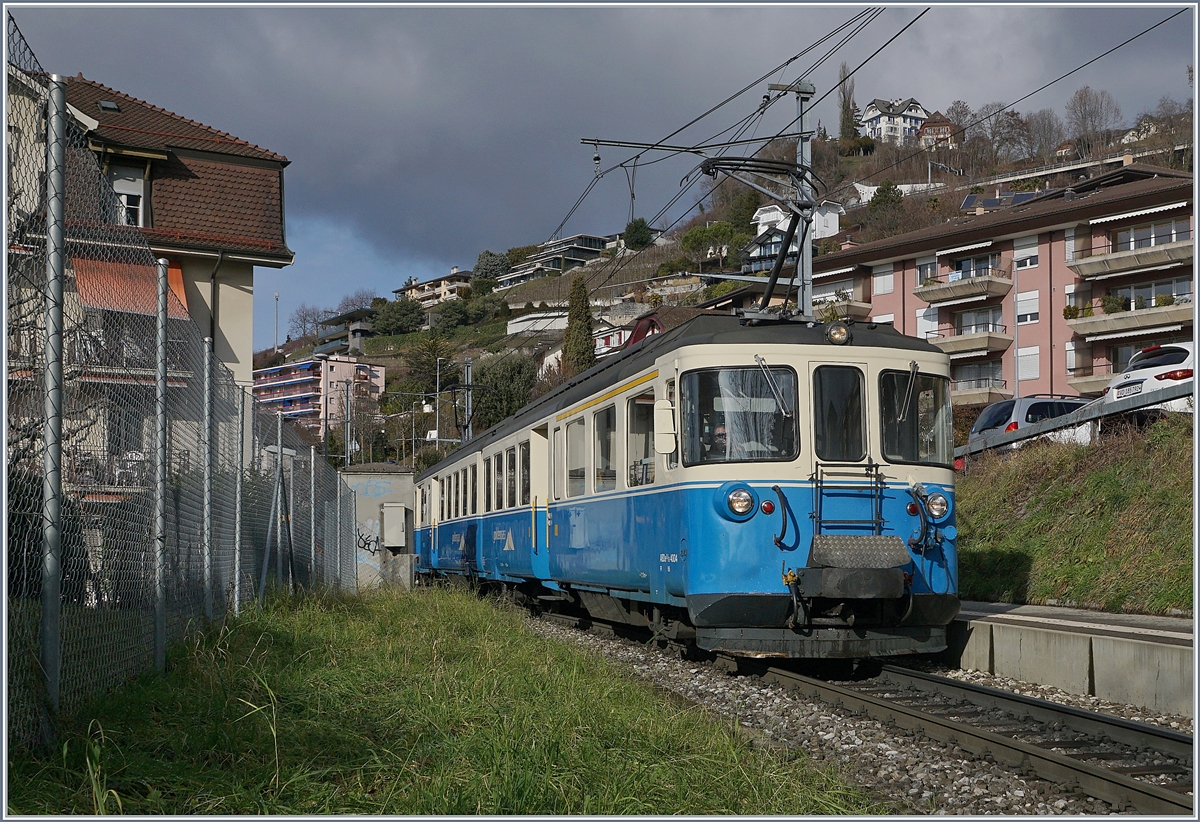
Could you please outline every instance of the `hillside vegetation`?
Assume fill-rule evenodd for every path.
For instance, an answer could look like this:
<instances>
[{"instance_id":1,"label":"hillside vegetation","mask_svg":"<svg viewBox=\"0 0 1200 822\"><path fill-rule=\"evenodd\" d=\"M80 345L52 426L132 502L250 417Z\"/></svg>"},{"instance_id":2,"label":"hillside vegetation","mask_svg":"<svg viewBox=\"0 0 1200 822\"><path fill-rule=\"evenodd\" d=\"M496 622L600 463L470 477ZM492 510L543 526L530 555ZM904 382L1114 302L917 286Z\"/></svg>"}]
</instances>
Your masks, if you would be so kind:
<instances>
[{"instance_id":1,"label":"hillside vegetation","mask_svg":"<svg viewBox=\"0 0 1200 822\"><path fill-rule=\"evenodd\" d=\"M1191 414L1176 414L1140 432L1125 425L1106 431L1099 443L1085 448L1036 441L1015 452L992 451L970 462L957 487L961 590L964 599L999 602L1068 604L1114 611L1158 614L1193 608L1193 419Z\"/></svg>"}]
</instances>

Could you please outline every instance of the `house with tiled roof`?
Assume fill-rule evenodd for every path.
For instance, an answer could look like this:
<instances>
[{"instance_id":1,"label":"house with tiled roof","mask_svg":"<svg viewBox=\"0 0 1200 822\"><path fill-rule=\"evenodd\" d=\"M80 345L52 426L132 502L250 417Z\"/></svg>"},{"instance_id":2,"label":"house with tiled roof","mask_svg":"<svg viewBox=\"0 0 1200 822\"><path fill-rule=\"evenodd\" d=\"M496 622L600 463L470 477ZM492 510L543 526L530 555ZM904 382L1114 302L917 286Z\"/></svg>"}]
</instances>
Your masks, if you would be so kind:
<instances>
[{"instance_id":1,"label":"house with tiled roof","mask_svg":"<svg viewBox=\"0 0 1200 822\"><path fill-rule=\"evenodd\" d=\"M119 198L121 212L116 218L139 229L156 256L168 258L171 281L179 283L190 318L213 335L215 357L229 367L239 382L251 383L254 267L278 268L291 264L294 255L287 246L284 223L283 171L289 162L286 157L78 75L66 81L66 101L86 119L88 145Z\"/></svg>"},{"instance_id":2,"label":"house with tiled roof","mask_svg":"<svg viewBox=\"0 0 1200 822\"><path fill-rule=\"evenodd\" d=\"M922 125L928 118L928 113L915 98L891 100L873 99L862 112L860 123L866 135L876 141L902 145L914 143Z\"/></svg>"},{"instance_id":3,"label":"house with tiled roof","mask_svg":"<svg viewBox=\"0 0 1200 822\"><path fill-rule=\"evenodd\" d=\"M1192 174L1132 162L1106 174L999 208L969 213L942 224L846 248L814 258L813 286L815 294L851 295L850 301L864 303L864 319L893 325L900 332L930 340L951 356L952 400L959 405L979 405L1036 392L1097 396L1136 352L1148 346L1193 339L1194 202Z\"/></svg>"}]
</instances>

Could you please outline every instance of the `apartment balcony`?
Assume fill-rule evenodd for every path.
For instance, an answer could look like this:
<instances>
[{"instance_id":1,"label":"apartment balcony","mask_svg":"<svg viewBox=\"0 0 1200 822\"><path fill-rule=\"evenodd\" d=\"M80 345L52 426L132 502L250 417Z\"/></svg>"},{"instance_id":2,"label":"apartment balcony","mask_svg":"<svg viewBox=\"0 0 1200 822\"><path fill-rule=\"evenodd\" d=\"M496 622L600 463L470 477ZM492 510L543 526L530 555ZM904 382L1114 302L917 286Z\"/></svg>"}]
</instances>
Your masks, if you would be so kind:
<instances>
[{"instance_id":1,"label":"apartment balcony","mask_svg":"<svg viewBox=\"0 0 1200 822\"><path fill-rule=\"evenodd\" d=\"M1083 316L1065 321L1075 334L1091 339L1114 339L1127 336L1140 336L1157 332L1166 332L1193 325L1193 304L1189 301L1171 305L1124 311L1111 314L1097 314L1093 316Z\"/></svg>"},{"instance_id":2,"label":"apartment balcony","mask_svg":"<svg viewBox=\"0 0 1200 822\"><path fill-rule=\"evenodd\" d=\"M343 323L334 326L322 327L318 334L318 340L331 338L342 337L347 336L349 329L348 325Z\"/></svg>"},{"instance_id":3,"label":"apartment balcony","mask_svg":"<svg viewBox=\"0 0 1200 822\"><path fill-rule=\"evenodd\" d=\"M869 319L873 308L870 303L861 302L853 300L814 301L814 312L819 316L825 310L834 310L839 318L856 321L865 321Z\"/></svg>"},{"instance_id":4,"label":"apartment balcony","mask_svg":"<svg viewBox=\"0 0 1200 822\"><path fill-rule=\"evenodd\" d=\"M1007 350L1011 345L1014 337L1006 331L1006 326L995 324L975 324L956 331L952 330L928 339L951 356L960 356L983 355Z\"/></svg>"},{"instance_id":5,"label":"apartment balcony","mask_svg":"<svg viewBox=\"0 0 1200 822\"><path fill-rule=\"evenodd\" d=\"M951 395L952 403L957 406L978 405L987 405L998 401L1013 398L1012 390L1007 390L1005 381L997 378L984 378L972 380L958 380L951 383Z\"/></svg>"},{"instance_id":6,"label":"apartment balcony","mask_svg":"<svg viewBox=\"0 0 1200 822\"><path fill-rule=\"evenodd\" d=\"M314 348L314 355L338 353L344 352L349 350L348 339L338 339L319 345Z\"/></svg>"},{"instance_id":7,"label":"apartment balcony","mask_svg":"<svg viewBox=\"0 0 1200 822\"><path fill-rule=\"evenodd\" d=\"M950 275L943 275L926 281L913 289L913 295L928 303L934 304L978 298L1000 297L1008 294L1012 287L1011 266L977 269L969 275L965 275L958 279L950 280Z\"/></svg>"},{"instance_id":8,"label":"apartment balcony","mask_svg":"<svg viewBox=\"0 0 1200 822\"><path fill-rule=\"evenodd\" d=\"M1089 364L1076 367L1068 370L1067 384L1082 395L1099 395L1110 382L1114 372L1111 364L1101 364L1093 365Z\"/></svg>"},{"instance_id":9,"label":"apartment balcony","mask_svg":"<svg viewBox=\"0 0 1200 822\"><path fill-rule=\"evenodd\" d=\"M1081 278L1094 280L1177 266L1192 265L1195 248L1189 233L1183 232L1188 235L1175 241L1138 248L1115 251L1110 250L1082 257L1078 256L1067 266Z\"/></svg>"}]
</instances>

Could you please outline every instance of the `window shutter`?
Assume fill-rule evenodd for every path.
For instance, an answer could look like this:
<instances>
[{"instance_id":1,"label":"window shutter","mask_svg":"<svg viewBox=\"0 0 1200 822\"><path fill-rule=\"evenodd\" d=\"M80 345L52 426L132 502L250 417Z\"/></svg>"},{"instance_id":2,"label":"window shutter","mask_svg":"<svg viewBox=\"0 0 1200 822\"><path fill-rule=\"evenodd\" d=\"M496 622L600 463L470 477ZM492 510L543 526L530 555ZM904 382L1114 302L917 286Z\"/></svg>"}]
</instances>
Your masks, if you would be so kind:
<instances>
[{"instance_id":1,"label":"window shutter","mask_svg":"<svg viewBox=\"0 0 1200 822\"><path fill-rule=\"evenodd\" d=\"M1039 379L1040 375L1039 362L1040 364L1040 346L1033 346L1031 347L1018 349L1018 367L1019 379L1023 381Z\"/></svg>"},{"instance_id":2,"label":"window shutter","mask_svg":"<svg viewBox=\"0 0 1200 822\"><path fill-rule=\"evenodd\" d=\"M880 295L894 292L893 268L892 263L885 264L873 267L873 295Z\"/></svg>"},{"instance_id":3,"label":"window shutter","mask_svg":"<svg viewBox=\"0 0 1200 822\"><path fill-rule=\"evenodd\" d=\"M1038 237L1035 235L1027 237L1014 239L1014 261L1018 261L1038 256Z\"/></svg>"},{"instance_id":4,"label":"window shutter","mask_svg":"<svg viewBox=\"0 0 1200 822\"><path fill-rule=\"evenodd\" d=\"M1074 341L1067 341L1065 345L1066 365L1067 373L1072 374L1077 367L1076 356L1076 349Z\"/></svg>"},{"instance_id":5,"label":"window shutter","mask_svg":"<svg viewBox=\"0 0 1200 822\"><path fill-rule=\"evenodd\" d=\"M927 339L938 330L938 310L935 306L930 308L918 309L915 314L916 318L916 336L921 339Z\"/></svg>"},{"instance_id":6,"label":"window shutter","mask_svg":"<svg viewBox=\"0 0 1200 822\"><path fill-rule=\"evenodd\" d=\"M1016 311L1018 323L1033 322L1037 320L1039 312L1039 291L1035 291L1021 292L1017 294L1016 301Z\"/></svg>"},{"instance_id":7,"label":"window shutter","mask_svg":"<svg viewBox=\"0 0 1200 822\"><path fill-rule=\"evenodd\" d=\"M1074 228L1069 228L1065 230L1065 259L1068 263L1075 260L1075 232Z\"/></svg>"},{"instance_id":8,"label":"window shutter","mask_svg":"<svg viewBox=\"0 0 1200 822\"><path fill-rule=\"evenodd\" d=\"M894 314L883 314L872 317L872 322L883 324L884 323L894 323Z\"/></svg>"}]
</instances>

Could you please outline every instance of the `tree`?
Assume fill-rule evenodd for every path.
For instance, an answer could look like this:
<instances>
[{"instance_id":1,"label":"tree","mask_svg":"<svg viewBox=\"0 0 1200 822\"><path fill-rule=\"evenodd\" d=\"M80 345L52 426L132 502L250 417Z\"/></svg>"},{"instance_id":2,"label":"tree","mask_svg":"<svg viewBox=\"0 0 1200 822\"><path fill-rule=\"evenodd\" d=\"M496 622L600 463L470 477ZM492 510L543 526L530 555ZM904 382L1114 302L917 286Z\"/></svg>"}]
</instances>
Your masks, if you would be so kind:
<instances>
[{"instance_id":1,"label":"tree","mask_svg":"<svg viewBox=\"0 0 1200 822\"><path fill-rule=\"evenodd\" d=\"M625 228L623 235L624 242L626 247L636 251L648 247L653 241L653 234L648 224L644 218L639 217L630 221Z\"/></svg>"},{"instance_id":2,"label":"tree","mask_svg":"<svg viewBox=\"0 0 1200 822\"><path fill-rule=\"evenodd\" d=\"M418 330L424 324L425 318L424 312L419 303L409 298L403 298L386 302L383 306L378 308L373 323L373 330L379 335L392 335L410 333Z\"/></svg>"},{"instance_id":3,"label":"tree","mask_svg":"<svg viewBox=\"0 0 1200 822\"><path fill-rule=\"evenodd\" d=\"M439 305L436 316L431 329L434 335L445 337L452 333L457 328L469 323L469 314L466 302L460 299L452 299L444 302Z\"/></svg>"},{"instance_id":4,"label":"tree","mask_svg":"<svg viewBox=\"0 0 1200 822\"><path fill-rule=\"evenodd\" d=\"M537 251L537 245L528 245L524 246L514 247L508 249L505 255L510 267L514 267L522 263L530 256Z\"/></svg>"},{"instance_id":5,"label":"tree","mask_svg":"<svg viewBox=\"0 0 1200 822\"><path fill-rule=\"evenodd\" d=\"M1121 125L1121 113L1115 99L1105 90L1094 91L1087 85L1076 91L1068 101L1065 108L1067 129L1075 140L1080 156L1085 158L1102 152L1109 144L1112 130Z\"/></svg>"},{"instance_id":6,"label":"tree","mask_svg":"<svg viewBox=\"0 0 1200 822\"><path fill-rule=\"evenodd\" d=\"M1047 108L1029 114L1025 119L1028 131L1029 143L1029 155L1043 162L1049 162L1054 158L1056 149L1066 138L1065 130L1061 119L1053 109Z\"/></svg>"},{"instance_id":7,"label":"tree","mask_svg":"<svg viewBox=\"0 0 1200 822\"><path fill-rule=\"evenodd\" d=\"M320 321L333 313L331 309L323 308L306 303L302 303L292 313L289 320L289 333L295 338L303 338L315 335Z\"/></svg>"},{"instance_id":8,"label":"tree","mask_svg":"<svg viewBox=\"0 0 1200 822\"><path fill-rule=\"evenodd\" d=\"M951 136L951 142L962 145L972 131L968 128L975 119L974 114L969 104L961 100L955 100L946 110L945 115L956 127Z\"/></svg>"},{"instance_id":9,"label":"tree","mask_svg":"<svg viewBox=\"0 0 1200 822\"><path fill-rule=\"evenodd\" d=\"M507 255L495 253L485 249L479 255L472 273L475 278L497 281L504 275L508 273L511 267ZM474 291L474 279L471 287Z\"/></svg>"},{"instance_id":10,"label":"tree","mask_svg":"<svg viewBox=\"0 0 1200 822\"><path fill-rule=\"evenodd\" d=\"M730 250L737 250L730 247L733 239L737 233L729 222L719 221L708 225L708 238L710 245L714 247L720 259L722 267Z\"/></svg>"},{"instance_id":11,"label":"tree","mask_svg":"<svg viewBox=\"0 0 1200 822\"><path fill-rule=\"evenodd\" d=\"M868 211L873 212L879 212L899 206L903 198L902 192L890 179L884 178L879 187L868 204Z\"/></svg>"},{"instance_id":12,"label":"tree","mask_svg":"<svg viewBox=\"0 0 1200 822\"><path fill-rule=\"evenodd\" d=\"M854 80L849 77L849 68L847 62L842 62L839 69L838 95L839 113L839 138L846 140L852 140L860 135L857 129L858 113L854 98Z\"/></svg>"},{"instance_id":13,"label":"tree","mask_svg":"<svg viewBox=\"0 0 1200 822\"><path fill-rule=\"evenodd\" d=\"M488 293L469 301L466 305L467 321L472 324L478 324L489 320L501 314L504 303L500 296L494 293Z\"/></svg>"},{"instance_id":14,"label":"tree","mask_svg":"<svg viewBox=\"0 0 1200 822\"><path fill-rule=\"evenodd\" d=\"M376 296L375 292L368 288L360 288L354 292L343 297L339 303L336 309L337 314L342 314L356 310L370 308L372 302Z\"/></svg>"},{"instance_id":15,"label":"tree","mask_svg":"<svg viewBox=\"0 0 1200 822\"><path fill-rule=\"evenodd\" d=\"M489 295L495 290L498 285L498 281L490 278L475 277L471 279L469 284L472 298L476 298Z\"/></svg>"},{"instance_id":16,"label":"tree","mask_svg":"<svg viewBox=\"0 0 1200 822\"><path fill-rule=\"evenodd\" d=\"M528 403L538 375L537 366L533 359L515 351L490 357L481 361L478 367L475 383L491 389L474 393L474 426L477 431L481 431L499 422L518 411Z\"/></svg>"},{"instance_id":17,"label":"tree","mask_svg":"<svg viewBox=\"0 0 1200 822\"><path fill-rule=\"evenodd\" d=\"M743 187L732 196L728 216L728 221L736 231L752 236L755 234L753 218L760 205L760 196L758 192L748 187Z\"/></svg>"},{"instance_id":18,"label":"tree","mask_svg":"<svg viewBox=\"0 0 1200 822\"><path fill-rule=\"evenodd\" d=\"M584 274L576 274L572 279L568 304L568 321L563 343L563 363L573 373L581 373L595 364L595 346L593 338L593 328L586 282Z\"/></svg>"},{"instance_id":19,"label":"tree","mask_svg":"<svg viewBox=\"0 0 1200 822\"><path fill-rule=\"evenodd\" d=\"M680 241L681 248L697 266L697 272L702 270L703 263L708 257L708 250L711 244L711 234L708 227L700 225L696 225L684 233Z\"/></svg>"},{"instance_id":20,"label":"tree","mask_svg":"<svg viewBox=\"0 0 1200 822\"><path fill-rule=\"evenodd\" d=\"M459 381L458 365L449 360L454 351L447 341L437 336L431 336L420 339L405 359L409 369L409 378L421 393L432 394L437 388L439 370L437 362L440 357L443 361L440 367L440 381L442 386Z\"/></svg>"}]
</instances>

